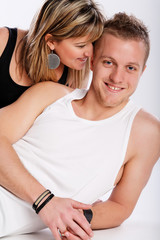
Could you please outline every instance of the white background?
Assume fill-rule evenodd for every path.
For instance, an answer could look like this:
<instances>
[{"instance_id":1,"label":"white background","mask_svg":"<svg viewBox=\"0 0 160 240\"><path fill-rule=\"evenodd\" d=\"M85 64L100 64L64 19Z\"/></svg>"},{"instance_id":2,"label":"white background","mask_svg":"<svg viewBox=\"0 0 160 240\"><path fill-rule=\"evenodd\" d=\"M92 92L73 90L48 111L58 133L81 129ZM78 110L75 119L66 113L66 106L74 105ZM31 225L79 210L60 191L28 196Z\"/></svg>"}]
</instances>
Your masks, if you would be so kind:
<instances>
[{"instance_id":1,"label":"white background","mask_svg":"<svg viewBox=\"0 0 160 240\"><path fill-rule=\"evenodd\" d=\"M160 0L135 0L131 1L127 0L114 0L110 1L106 0L94 0L99 3L103 11L107 17L111 17L115 13L120 11L124 11L130 14L130 13L134 14L139 18L143 20L148 27L150 31L151 43L151 52L148 60L147 67L141 79L138 89L134 95L134 99L140 104L147 110L155 115L160 118L160 105L159 107L160 99L159 93L160 87L159 66L160 44L160 19L159 15L160 11ZM29 26L33 16L37 10L43 2L42 0L13 0L6 0L4 1L0 0L0 26L9 26L27 29Z\"/></svg>"},{"instance_id":2,"label":"white background","mask_svg":"<svg viewBox=\"0 0 160 240\"><path fill-rule=\"evenodd\" d=\"M150 31L151 45L151 52L147 63L147 67L142 77L137 90L135 94L133 95L133 99L149 112L155 115L160 119L160 98L159 94L160 88L160 78L159 74L160 66L159 67L160 45L160 1L158 0L114 0L110 1L106 0L97 0L96 2L100 4L103 11L107 17L111 17L114 13L122 11L130 14L131 13L135 15L142 20L148 27ZM131 216L131 220L138 219L143 221L147 221L149 219L159 225L160 229L160 162L159 160L154 169L151 177L139 200L136 208ZM4 1L0 0L0 26L5 26L16 27L24 29L27 29L29 26L33 16L36 11L41 5L43 1L41 0L6 0ZM153 240L158 238L153 237Z\"/></svg>"}]
</instances>

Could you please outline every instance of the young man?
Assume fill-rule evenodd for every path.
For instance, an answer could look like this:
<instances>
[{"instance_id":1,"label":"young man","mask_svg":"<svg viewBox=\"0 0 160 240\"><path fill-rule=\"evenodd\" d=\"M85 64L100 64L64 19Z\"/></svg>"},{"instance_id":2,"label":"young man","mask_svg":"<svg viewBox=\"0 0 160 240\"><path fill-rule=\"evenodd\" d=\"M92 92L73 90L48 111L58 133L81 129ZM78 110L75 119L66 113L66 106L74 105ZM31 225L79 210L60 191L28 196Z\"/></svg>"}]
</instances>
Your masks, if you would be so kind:
<instances>
[{"instance_id":1,"label":"young man","mask_svg":"<svg viewBox=\"0 0 160 240\"><path fill-rule=\"evenodd\" d=\"M149 52L149 39L146 27L138 19L120 12L106 22L103 36L96 42L94 54L91 66L93 73L93 79L89 91L77 89L73 90L61 85L48 82L38 84L26 91L17 102L1 110L0 117L0 182L2 186L0 190L1 198L0 221L2 221L0 232L2 237L8 234L30 232L43 228L44 224L50 228L56 240L60 240L59 230L68 240L87 239L92 238L92 232L89 224L83 214L84 209L91 208L93 215L91 222L92 229L98 229L109 228L118 226L131 215L142 190L148 181L153 167L160 155L160 123L157 119L134 104L130 99L137 86L145 67ZM109 199L105 202L95 203L102 195L113 188L113 190ZM31 203L40 216L42 223L31 207ZM52 195L47 189L51 190L55 196Z\"/></svg>"}]
</instances>

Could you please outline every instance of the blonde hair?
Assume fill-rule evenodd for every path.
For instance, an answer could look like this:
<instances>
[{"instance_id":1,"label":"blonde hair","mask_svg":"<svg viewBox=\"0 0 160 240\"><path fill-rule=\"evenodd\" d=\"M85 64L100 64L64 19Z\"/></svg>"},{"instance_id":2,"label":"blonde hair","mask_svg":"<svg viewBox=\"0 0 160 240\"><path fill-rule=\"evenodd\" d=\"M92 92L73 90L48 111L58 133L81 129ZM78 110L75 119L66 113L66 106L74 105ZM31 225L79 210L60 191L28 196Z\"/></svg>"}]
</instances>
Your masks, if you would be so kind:
<instances>
[{"instance_id":1,"label":"blonde hair","mask_svg":"<svg viewBox=\"0 0 160 240\"><path fill-rule=\"evenodd\" d=\"M46 63L48 52L49 54L49 49L46 43L45 38L45 34L51 34L54 40L59 41L70 38L75 37L81 37L89 35L89 41L93 42L98 39L101 35L103 31L104 19L103 15L93 0L46 0L43 5L39 12L32 22L31 26L26 36L23 40L23 45L21 55L22 64L30 78L32 79L33 83L49 80L55 81L57 80L54 71L49 69ZM76 87L80 88L83 80L88 77L89 71L89 60L84 69L79 71L69 68L68 75L69 79L73 79L67 84L70 86L76 88Z\"/></svg>"},{"instance_id":2,"label":"blonde hair","mask_svg":"<svg viewBox=\"0 0 160 240\"><path fill-rule=\"evenodd\" d=\"M134 15L128 15L124 12L120 12L116 14L112 18L106 21L104 25L104 34L107 33L109 33L117 37L118 37L129 40L136 40L141 41L143 42L145 46L145 51L144 64L144 66L148 58L150 50L150 45L149 32L147 28L141 20L136 18Z\"/></svg>"}]
</instances>

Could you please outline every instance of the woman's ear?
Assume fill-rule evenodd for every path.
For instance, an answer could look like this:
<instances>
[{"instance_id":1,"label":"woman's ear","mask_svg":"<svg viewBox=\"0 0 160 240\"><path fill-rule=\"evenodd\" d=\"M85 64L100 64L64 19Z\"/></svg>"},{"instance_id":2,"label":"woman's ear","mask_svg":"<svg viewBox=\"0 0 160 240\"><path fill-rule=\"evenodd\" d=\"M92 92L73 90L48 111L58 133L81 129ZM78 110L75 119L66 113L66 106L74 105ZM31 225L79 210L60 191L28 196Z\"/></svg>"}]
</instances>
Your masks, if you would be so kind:
<instances>
[{"instance_id":1,"label":"woman's ear","mask_svg":"<svg viewBox=\"0 0 160 240\"><path fill-rule=\"evenodd\" d=\"M51 34L47 34L46 33L45 38L46 43L51 50L54 50L55 48L55 40L54 42L53 38Z\"/></svg>"}]
</instances>

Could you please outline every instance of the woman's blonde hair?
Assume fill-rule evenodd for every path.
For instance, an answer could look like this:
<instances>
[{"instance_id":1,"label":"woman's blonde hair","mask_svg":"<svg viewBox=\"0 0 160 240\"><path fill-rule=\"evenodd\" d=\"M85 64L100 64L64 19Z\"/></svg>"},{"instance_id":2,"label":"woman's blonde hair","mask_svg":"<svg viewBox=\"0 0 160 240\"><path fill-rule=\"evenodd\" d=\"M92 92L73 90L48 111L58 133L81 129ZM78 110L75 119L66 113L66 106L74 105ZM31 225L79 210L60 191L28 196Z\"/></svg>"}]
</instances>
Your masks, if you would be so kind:
<instances>
[{"instance_id":1,"label":"woman's blonde hair","mask_svg":"<svg viewBox=\"0 0 160 240\"><path fill-rule=\"evenodd\" d=\"M56 81L56 77L54 71L49 69L46 63L48 54L50 50L47 45L45 39L45 34L51 34L54 40L59 41L70 38L75 37L81 37L89 35L89 41L93 42L98 39L101 35L103 31L104 19L103 15L93 0L48 0L44 2L44 3L38 14L36 15L26 36L23 40L23 45L21 55L21 59L24 67L27 73L34 83L49 80ZM78 70L69 69L68 75L71 80L68 84L72 87L76 87L80 88L82 84L82 81L88 77L89 71L89 60L83 70L78 71Z\"/></svg>"}]
</instances>

